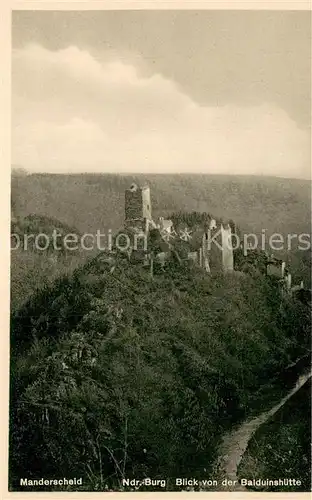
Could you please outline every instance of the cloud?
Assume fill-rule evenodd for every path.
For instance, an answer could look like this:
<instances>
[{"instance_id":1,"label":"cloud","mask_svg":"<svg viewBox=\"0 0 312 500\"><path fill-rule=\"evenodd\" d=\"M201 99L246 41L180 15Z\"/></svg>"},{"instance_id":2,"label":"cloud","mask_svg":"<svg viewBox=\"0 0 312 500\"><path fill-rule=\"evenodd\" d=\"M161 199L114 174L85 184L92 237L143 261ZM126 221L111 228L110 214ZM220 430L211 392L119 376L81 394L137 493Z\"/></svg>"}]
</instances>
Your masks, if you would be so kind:
<instances>
[{"instance_id":1,"label":"cloud","mask_svg":"<svg viewBox=\"0 0 312 500\"><path fill-rule=\"evenodd\" d=\"M240 107L234 104L222 107L206 107L198 105L173 82L158 74L147 77L140 74L136 67L115 59L96 60L89 52L72 47L53 52L36 45L31 45L13 51L12 65L13 91L12 149L13 163L20 164L32 171L95 171L194 172L248 174L258 174L310 178L310 140L308 132L299 128L282 109L271 103L250 107Z\"/></svg>"}]
</instances>

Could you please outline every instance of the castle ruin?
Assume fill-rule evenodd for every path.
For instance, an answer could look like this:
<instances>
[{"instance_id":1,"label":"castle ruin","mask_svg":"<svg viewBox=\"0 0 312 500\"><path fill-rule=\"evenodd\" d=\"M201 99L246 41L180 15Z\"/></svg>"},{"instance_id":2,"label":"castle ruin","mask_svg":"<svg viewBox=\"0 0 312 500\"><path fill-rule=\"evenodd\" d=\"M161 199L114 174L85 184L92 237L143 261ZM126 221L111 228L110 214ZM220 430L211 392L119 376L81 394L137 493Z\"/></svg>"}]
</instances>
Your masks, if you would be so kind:
<instances>
[{"instance_id":1,"label":"castle ruin","mask_svg":"<svg viewBox=\"0 0 312 500\"><path fill-rule=\"evenodd\" d=\"M233 271L233 250L231 247L231 239L232 231L230 225L217 224L216 219L211 219L208 228L204 229L199 247L194 251L190 251L188 257L190 261L203 268L208 274L213 269L221 269L226 272ZM162 237L168 244L168 248L172 250L173 246L168 243L174 231L173 222L160 217L157 223L153 220L152 215L151 198L149 186L140 187L134 183L125 192L125 228L148 235L149 231L156 228L159 230ZM210 248L215 244L217 250ZM211 243L214 237L216 243Z\"/></svg>"}]
</instances>

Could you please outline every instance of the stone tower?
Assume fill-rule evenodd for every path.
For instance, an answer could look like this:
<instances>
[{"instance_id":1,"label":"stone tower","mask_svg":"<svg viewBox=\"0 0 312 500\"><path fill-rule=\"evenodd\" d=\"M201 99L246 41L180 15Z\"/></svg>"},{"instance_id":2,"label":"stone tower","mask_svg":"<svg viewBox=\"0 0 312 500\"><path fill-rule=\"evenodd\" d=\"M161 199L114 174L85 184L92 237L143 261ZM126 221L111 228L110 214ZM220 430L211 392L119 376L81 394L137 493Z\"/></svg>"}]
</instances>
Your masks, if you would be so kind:
<instances>
[{"instance_id":1,"label":"stone tower","mask_svg":"<svg viewBox=\"0 0 312 500\"><path fill-rule=\"evenodd\" d=\"M140 187L133 183L130 188L125 190L125 225L128 227L133 227L137 228L141 230L146 230L149 224L152 220L151 207L151 201L150 190L149 186Z\"/></svg>"}]
</instances>

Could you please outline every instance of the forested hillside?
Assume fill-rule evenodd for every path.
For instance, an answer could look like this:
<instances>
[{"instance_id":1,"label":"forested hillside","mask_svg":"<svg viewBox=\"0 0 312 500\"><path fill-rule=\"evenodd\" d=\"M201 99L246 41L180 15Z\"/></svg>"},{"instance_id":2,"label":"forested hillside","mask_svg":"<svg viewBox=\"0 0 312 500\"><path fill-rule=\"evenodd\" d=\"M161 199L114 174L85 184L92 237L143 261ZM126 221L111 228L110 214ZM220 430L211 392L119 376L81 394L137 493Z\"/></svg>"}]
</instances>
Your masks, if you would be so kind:
<instances>
[{"instance_id":1,"label":"forested hillside","mask_svg":"<svg viewBox=\"0 0 312 500\"><path fill-rule=\"evenodd\" d=\"M307 352L310 346L310 311L300 302L282 298L277 284L255 270L254 274L237 271L229 275L215 274L212 278L201 270L173 260L164 272L156 272L152 281L149 273L140 265L130 265L127 259L120 257L112 270L104 253L69 276L58 279L54 284L39 291L12 317L11 342L11 449L10 480L11 488L19 489L19 477L83 477L83 490L122 489L122 478L127 477L168 478L169 489L175 488L170 477L207 477L211 471L220 437L227 427L252 411L264 389L285 366Z\"/></svg>"},{"instance_id":2,"label":"forested hillside","mask_svg":"<svg viewBox=\"0 0 312 500\"><path fill-rule=\"evenodd\" d=\"M240 249L234 253L235 272L226 275L216 269L209 275L183 258L201 242L202 229L208 214L218 219L230 219L240 233L247 231L258 233L264 228L270 233L309 232L309 187L302 181L245 177L189 176L47 175L27 175L23 172L12 177L12 232L21 239L26 235L51 234L55 228L62 234L122 230L124 218L124 191L133 180L142 183L148 180L152 188L153 217L160 215L172 218L175 227L187 225L193 232L191 242L176 241L164 268L155 261L152 274L140 258L134 260L121 252L111 255L96 252L56 250L50 246L42 252L33 246L12 250L11 271L11 350L10 489L20 489L19 478L83 477L82 490L122 490L122 478L167 478L167 489L175 489L174 477L206 477L213 474L213 466L221 436L228 427L267 404L280 371L310 350L310 309L294 296L282 294L277 280L265 276L267 254L261 251L249 252L247 259ZM286 255L294 280L309 279L310 253L293 250ZM149 244L156 253L163 250L163 243L151 232Z\"/></svg>"},{"instance_id":3,"label":"forested hillside","mask_svg":"<svg viewBox=\"0 0 312 500\"><path fill-rule=\"evenodd\" d=\"M268 235L276 232L285 235L291 233L310 233L310 217L311 195L310 184L306 181L261 177L209 175L151 175L83 174L67 175L37 174L29 175L21 169L14 169L12 176L12 210L20 225L19 231L38 233L39 227L50 234L52 229L61 225L70 232L79 233L100 231L107 234L108 230L116 231L123 227L124 217L124 191L134 181L140 184L148 182L151 187L153 217L157 219L160 215L167 217L176 212L205 212L216 215L220 218L234 219L241 232L252 232L260 235L262 229L266 229ZM49 259L41 252L24 252L15 249L12 253L11 277L12 307L20 306L37 287L74 268L91 257L90 252L83 252L67 255L57 255L57 265L50 252ZM278 251L278 256L290 263L294 284L303 279L309 288L311 280L311 260L309 251L296 250L296 240L291 251ZM29 216L32 223L26 225L22 221ZM46 222L38 226L39 217ZM17 231L14 225L12 232Z\"/></svg>"},{"instance_id":4,"label":"forested hillside","mask_svg":"<svg viewBox=\"0 0 312 500\"><path fill-rule=\"evenodd\" d=\"M71 272L79 265L86 261L89 255L79 249L75 251L68 251L62 244L62 238L59 238L57 242L59 250L53 248L51 235L53 230L57 230L59 235L64 235L73 233L79 235L79 231L75 228L67 225L53 218L35 214L31 214L23 218L21 217L15 217L11 224L11 243L12 247L11 256L11 277L10 281L11 295L11 310L14 311L19 307L34 293L46 284L51 283L58 277ZM50 244L46 250L42 250L34 245L34 236L39 236L39 247L45 248L45 240L41 235L42 234L50 238Z\"/></svg>"},{"instance_id":5,"label":"forested hillside","mask_svg":"<svg viewBox=\"0 0 312 500\"><path fill-rule=\"evenodd\" d=\"M293 179L281 179L270 177L212 175L158 175L78 174L68 175L46 174L31 174L33 175L13 176L12 181L12 201L16 214L23 217L33 213L56 218L71 226L75 226L81 232L110 229L117 230L124 224L124 191L134 182L141 185L147 182L151 188L153 217L164 215L181 210L188 212L196 211L213 213L225 218L232 218L245 231L259 232L263 229L267 229L269 233L310 232L310 207L311 197L310 182Z\"/></svg>"}]
</instances>

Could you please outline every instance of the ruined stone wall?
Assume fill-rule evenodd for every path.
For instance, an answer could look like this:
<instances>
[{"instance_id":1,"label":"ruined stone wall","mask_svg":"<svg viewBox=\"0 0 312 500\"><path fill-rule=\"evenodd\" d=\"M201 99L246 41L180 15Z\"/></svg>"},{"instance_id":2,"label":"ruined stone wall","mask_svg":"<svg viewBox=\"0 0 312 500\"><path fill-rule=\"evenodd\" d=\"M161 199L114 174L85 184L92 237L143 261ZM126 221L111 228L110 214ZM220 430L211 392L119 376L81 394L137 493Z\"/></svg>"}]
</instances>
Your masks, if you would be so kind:
<instances>
[{"instance_id":1,"label":"ruined stone wall","mask_svg":"<svg viewBox=\"0 0 312 500\"><path fill-rule=\"evenodd\" d=\"M220 225L208 231L208 235L210 243L208 246L208 241L206 241L208 257L209 259L209 265L211 272L218 271L222 270L222 241L220 231ZM205 249L204 252L205 254Z\"/></svg>"},{"instance_id":2,"label":"ruined stone wall","mask_svg":"<svg viewBox=\"0 0 312 500\"><path fill-rule=\"evenodd\" d=\"M233 251L231 247L231 234L232 234L230 226L225 227L221 224L213 228L215 229L209 229L206 234L207 238L203 237L203 267L207 267L204 263L206 257L208 259L210 271L218 271L222 270L226 272L233 270L234 266Z\"/></svg>"},{"instance_id":3,"label":"ruined stone wall","mask_svg":"<svg viewBox=\"0 0 312 500\"><path fill-rule=\"evenodd\" d=\"M222 246L223 250L222 251L222 265L224 272L233 271L234 266L233 251L231 247L231 242L232 238L231 237L232 232L230 226L224 228L222 224L221 227L221 234Z\"/></svg>"}]
</instances>

